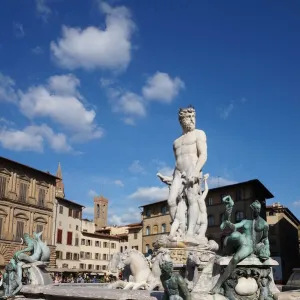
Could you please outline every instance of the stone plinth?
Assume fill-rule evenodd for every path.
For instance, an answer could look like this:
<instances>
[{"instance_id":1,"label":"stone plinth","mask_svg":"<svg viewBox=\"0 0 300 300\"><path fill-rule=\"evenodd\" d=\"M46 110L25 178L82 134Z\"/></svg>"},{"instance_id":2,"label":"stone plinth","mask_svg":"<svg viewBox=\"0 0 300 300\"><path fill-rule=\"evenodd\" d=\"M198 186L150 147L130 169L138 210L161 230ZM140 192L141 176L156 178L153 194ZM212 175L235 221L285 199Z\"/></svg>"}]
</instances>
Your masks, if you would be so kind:
<instances>
[{"instance_id":1,"label":"stone plinth","mask_svg":"<svg viewBox=\"0 0 300 300\"><path fill-rule=\"evenodd\" d=\"M223 289L222 294L229 299L246 300L258 300L263 294L266 300L272 299L272 295L279 293L279 291L275 285L272 271L272 267L278 265L278 262L270 258L262 263L256 256L252 255L240 262L230 276L225 282L222 287ZM215 260L215 264L212 276L214 285L219 276L228 265L232 257L219 257Z\"/></svg>"}]
</instances>

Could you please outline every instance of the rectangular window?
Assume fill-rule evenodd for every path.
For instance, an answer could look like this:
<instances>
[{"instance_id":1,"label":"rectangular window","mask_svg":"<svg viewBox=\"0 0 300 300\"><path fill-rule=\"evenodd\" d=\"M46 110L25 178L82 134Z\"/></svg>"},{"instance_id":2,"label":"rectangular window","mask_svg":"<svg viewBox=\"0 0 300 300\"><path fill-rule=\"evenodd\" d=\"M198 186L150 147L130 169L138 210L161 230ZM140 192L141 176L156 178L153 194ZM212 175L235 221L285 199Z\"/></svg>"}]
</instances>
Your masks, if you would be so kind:
<instances>
[{"instance_id":1,"label":"rectangular window","mask_svg":"<svg viewBox=\"0 0 300 300\"><path fill-rule=\"evenodd\" d=\"M61 244L62 242L62 231L63 233L62 229L58 229L57 232L57 243Z\"/></svg>"},{"instance_id":2,"label":"rectangular window","mask_svg":"<svg viewBox=\"0 0 300 300\"><path fill-rule=\"evenodd\" d=\"M77 236L75 239L75 246L79 246L79 238Z\"/></svg>"},{"instance_id":3,"label":"rectangular window","mask_svg":"<svg viewBox=\"0 0 300 300\"><path fill-rule=\"evenodd\" d=\"M69 208L69 217L72 217L72 210L73 209Z\"/></svg>"},{"instance_id":4,"label":"rectangular window","mask_svg":"<svg viewBox=\"0 0 300 300\"><path fill-rule=\"evenodd\" d=\"M137 239L138 236L137 233L134 233L134 239Z\"/></svg>"},{"instance_id":5,"label":"rectangular window","mask_svg":"<svg viewBox=\"0 0 300 300\"><path fill-rule=\"evenodd\" d=\"M38 195L38 204L39 206L43 206L44 208L45 204L45 199L46 193L45 189L41 189L40 187Z\"/></svg>"},{"instance_id":6,"label":"rectangular window","mask_svg":"<svg viewBox=\"0 0 300 300\"><path fill-rule=\"evenodd\" d=\"M108 248L108 243L106 242L104 242L103 246L104 248Z\"/></svg>"},{"instance_id":7,"label":"rectangular window","mask_svg":"<svg viewBox=\"0 0 300 300\"><path fill-rule=\"evenodd\" d=\"M83 259L84 257L84 252L81 251L80 254L80 259Z\"/></svg>"},{"instance_id":8,"label":"rectangular window","mask_svg":"<svg viewBox=\"0 0 300 300\"><path fill-rule=\"evenodd\" d=\"M73 260L79 260L79 254L78 253L74 253L73 256Z\"/></svg>"},{"instance_id":9,"label":"rectangular window","mask_svg":"<svg viewBox=\"0 0 300 300\"><path fill-rule=\"evenodd\" d=\"M207 205L209 206L213 205L213 198L209 197L211 198L208 198Z\"/></svg>"},{"instance_id":10,"label":"rectangular window","mask_svg":"<svg viewBox=\"0 0 300 300\"><path fill-rule=\"evenodd\" d=\"M151 210L149 208L146 212L146 216L149 217L151 216Z\"/></svg>"},{"instance_id":11,"label":"rectangular window","mask_svg":"<svg viewBox=\"0 0 300 300\"><path fill-rule=\"evenodd\" d=\"M44 229L42 224L37 224L36 227L36 233L38 233L43 232ZM42 241L42 234L40 237Z\"/></svg>"},{"instance_id":12,"label":"rectangular window","mask_svg":"<svg viewBox=\"0 0 300 300\"><path fill-rule=\"evenodd\" d=\"M108 255L104 254L103 255L103 260L106 260L106 256Z\"/></svg>"},{"instance_id":13,"label":"rectangular window","mask_svg":"<svg viewBox=\"0 0 300 300\"><path fill-rule=\"evenodd\" d=\"M0 176L0 198L4 198L6 193L6 177L2 176Z\"/></svg>"},{"instance_id":14,"label":"rectangular window","mask_svg":"<svg viewBox=\"0 0 300 300\"><path fill-rule=\"evenodd\" d=\"M59 213L62 214L63 214L63 206L61 204L59 207Z\"/></svg>"},{"instance_id":15,"label":"rectangular window","mask_svg":"<svg viewBox=\"0 0 300 300\"><path fill-rule=\"evenodd\" d=\"M72 253L68 252L66 254L66 259L68 260L72 260Z\"/></svg>"},{"instance_id":16,"label":"rectangular window","mask_svg":"<svg viewBox=\"0 0 300 300\"><path fill-rule=\"evenodd\" d=\"M76 226L76 231L80 230L79 229L79 226L77 224Z\"/></svg>"},{"instance_id":17,"label":"rectangular window","mask_svg":"<svg viewBox=\"0 0 300 300\"><path fill-rule=\"evenodd\" d=\"M80 269L84 269L84 264L80 264Z\"/></svg>"},{"instance_id":18,"label":"rectangular window","mask_svg":"<svg viewBox=\"0 0 300 300\"><path fill-rule=\"evenodd\" d=\"M25 225L23 221L17 221L16 234L16 239L17 241L21 241L22 237L23 239L24 229L24 225Z\"/></svg>"},{"instance_id":19,"label":"rectangular window","mask_svg":"<svg viewBox=\"0 0 300 300\"><path fill-rule=\"evenodd\" d=\"M62 259L62 252L60 251L56 251L56 259Z\"/></svg>"},{"instance_id":20,"label":"rectangular window","mask_svg":"<svg viewBox=\"0 0 300 300\"><path fill-rule=\"evenodd\" d=\"M26 202L27 198L27 193L28 185L26 183L20 182L19 189L19 201L24 202Z\"/></svg>"},{"instance_id":21,"label":"rectangular window","mask_svg":"<svg viewBox=\"0 0 300 300\"><path fill-rule=\"evenodd\" d=\"M95 241L95 246L98 247L99 247L99 241Z\"/></svg>"},{"instance_id":22,"label":"rectangular window","mask_svg":"<svg viewBox=\"0 0 300 300\"><path fill-rule=\"evenodd\" d=\"M97 253L95 253L95 259L98 260L99 258L99 254Z\"/></svg>"},{"instance_id":23,"label":"rectangular window","mask_svg":"<svg viewBox=\"0 0 300 300\"><path fill-rule=\"evenodd\" d=\"M115 243L111 243L111 248L114 249L115 249Z\"/></svg>"},{"instance_id":24,"label":"rectangular window","mask_svg":"<svg viewBox=\"0 0 300 300\"><path fill-rule=\"evenodd\" d=\"M0 238L2 238L2 230L3 222L3 218L0 218Z\"/></svg>"},{"instance_id":25,"label":"rectangular window","mask_svg":"<svg viewBox=\"0 0 300 300\"><path fill-rule=\"evenodd\" d=\"M67 232L67 245L72 245L72 232Z\"/></svg>"},{"instance_id":26,"label":"rectangular window","mask_svg":"<svg viewBox=\"0 0 300 300\"><path fill-rule=\"evenodd\" d=\"M106 266L104 264L102 267L102 270L106 270Z\"/></svg>"},{"instance_id":27,"label":"rectangular window","mask_svg":"<svg viewBox=\"0 0 300 300\"><path fill-rule=\"evenodd\" d=\"M81 245L85 245L85 239L82 239L81 241Z\"/></svg>"},{"instance_id":28,"label":"rectangular window","mask_svg":"<svg viewBox=\"0 0 300 300\"><path fill-rule=\"evenodd\" d=\"M73 210L73 217L79 219L79 211L77 210Z\"/></svg>"}]
</instances>

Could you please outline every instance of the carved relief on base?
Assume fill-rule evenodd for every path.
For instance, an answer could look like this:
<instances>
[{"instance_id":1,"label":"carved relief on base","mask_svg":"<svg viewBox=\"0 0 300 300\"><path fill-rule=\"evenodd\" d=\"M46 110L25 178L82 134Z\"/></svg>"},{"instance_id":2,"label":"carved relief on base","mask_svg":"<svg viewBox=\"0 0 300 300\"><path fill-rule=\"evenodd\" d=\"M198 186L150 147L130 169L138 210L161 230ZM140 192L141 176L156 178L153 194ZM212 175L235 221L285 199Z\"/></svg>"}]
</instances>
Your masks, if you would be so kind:
<instances>
[{"instance_id":1,"label":"carved relief on base","mask_svg":"<svg viewBox=\"0 0 300 300\"><path fill-rule=\"evenodd\" d=\"M270 285L272 281L271 274L271 268L240 267L237 267L229 277L222 286L223 290L222 294L229 299L246 300L273 300L273 296L270 290Z\"/></svg>"}]
</instances>

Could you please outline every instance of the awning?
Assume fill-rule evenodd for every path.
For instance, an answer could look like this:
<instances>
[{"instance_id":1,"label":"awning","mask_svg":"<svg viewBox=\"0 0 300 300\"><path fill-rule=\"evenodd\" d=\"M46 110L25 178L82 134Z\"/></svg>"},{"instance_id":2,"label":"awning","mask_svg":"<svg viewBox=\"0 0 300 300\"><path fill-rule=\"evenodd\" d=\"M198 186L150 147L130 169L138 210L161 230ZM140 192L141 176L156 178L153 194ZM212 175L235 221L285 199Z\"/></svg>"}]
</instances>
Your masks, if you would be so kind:
<instances>
[{"instance_id":1,"label":"awning","mask_svg":"<svg viewBox=\"0 0 300 300\"><path fill-rule=\"evenodd\" d=\"M100 271L101 270L89 269L91 270L85 269L78 269L60 268L54 268L48 267L50 268L46 268L48 272L53 273L93 273L99 275L105 275L106 272Z\"/></svg>"}]
</instances>

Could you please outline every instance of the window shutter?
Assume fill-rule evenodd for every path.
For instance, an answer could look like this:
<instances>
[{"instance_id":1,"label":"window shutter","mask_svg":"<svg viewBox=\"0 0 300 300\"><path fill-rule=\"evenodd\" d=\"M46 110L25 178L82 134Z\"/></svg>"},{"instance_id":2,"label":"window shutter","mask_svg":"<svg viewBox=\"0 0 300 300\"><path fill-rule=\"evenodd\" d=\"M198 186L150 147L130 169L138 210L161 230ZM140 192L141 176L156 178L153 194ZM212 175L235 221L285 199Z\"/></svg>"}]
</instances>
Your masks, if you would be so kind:
<instances>
[{"instance_id":1,"label":"window shutter","mask_svg":"<svg viewBox=\"0 0 300 300\"><path fill-rule=\"evenodd\" d=\"M38 204L39 206L43 206L44 208L45 204L45 190L43 189L39 189L38 200Z\"/></svg>"},{"instance_id":2,"label":"window shutter","mask_svg":"<svg viewBox=\"0 0 300 300\"><path fill-rule=\"evenodd\" d=\"M0 176L0 197L3 198L5 197L6 187L6 177Z\"/></svg>"},{"instance_id":3,"label":"window shutter","mask_svg":"<svg viewBox=\"0 0 300 300\"><path fill-rule=\"evenodd\" d=\"M57 243L62 243L62 231L63 230L59 229L57 231Z\"/></svg>"},{"instance_id":4,"label":"window shutter","mask_svg":"<svg viewBox=\"0 0 300 300\"><path fill-rule=\"evenodd\" d=\"M2 232L3 220L4 219L0 218L0 238L2 238Z\"/></svg>"},{"instance_id":5,"label":"window shutter","mask_svg":"<svg viewBox=\"0 0 300 300\"><path fill-rule=\"evenodd\" d=\"M67 245L72 245L72 232L67 232Z\"/></svg>"},{"instance_id":6,"label":"window shutter","mask_svg":"<svg viewBox=\"0 0 300 300\"><path fill-rule=\"evenodd\" d=\"M20 221L17 221L16 236L16 238L19 242L21 239L22 237L23 239L24 227L24 222Z\"/></svg>"},{"instance_id":7,"label":"window shutter","mask_svg":"<svg viewBox=\"0 0 300 300\"><path fill-rule=\"evenodd\" d=\"M19 188L19 200L23 202L26 202L27 198L27 184L22 182L21 181Z\"/></svg>"}]
</instances>

